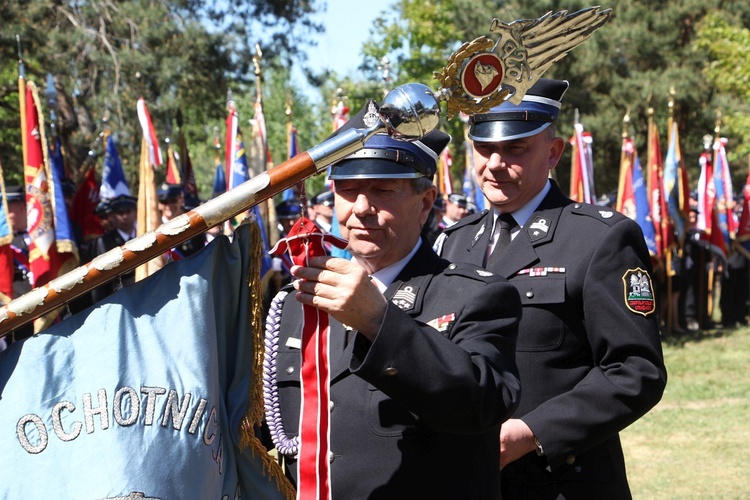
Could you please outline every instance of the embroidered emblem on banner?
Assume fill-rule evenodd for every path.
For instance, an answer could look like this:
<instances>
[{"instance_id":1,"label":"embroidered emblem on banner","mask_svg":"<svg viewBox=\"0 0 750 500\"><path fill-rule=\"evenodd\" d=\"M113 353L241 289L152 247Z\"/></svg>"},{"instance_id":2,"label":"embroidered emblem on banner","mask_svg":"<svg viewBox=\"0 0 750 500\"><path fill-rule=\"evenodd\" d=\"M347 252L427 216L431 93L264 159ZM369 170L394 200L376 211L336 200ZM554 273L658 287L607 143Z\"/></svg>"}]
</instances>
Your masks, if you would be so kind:
<instances>
[{"instance_id":1,"label":"embroidered emblem on banner","mask_svg":"<svg viewBox=\"0 0 750 500\"><path fill-rule=\"evenodd\" d=\"M550 273L556 273L563 274L567 271L565 267L538 267L536 268L529 268L520 270L517 274L520 275L529 275L530 277L545 276Z\"/></svg>"},{"instance_id":2,"label":"embroidered emblem on banner","mask_svg":"<svg viewBox=\"0 0 750 500\"><path fill-rule=\"evenodd\" d=\"M546 236L549 230L549 221L542 217L537 217L532 223L529 227L528 232L531 241L533 242Z\"/></svg>"},{"instance_id":3,"label":"embroidered emblem on banner","mask_svg":"<svg viewBox=\"0 0 750 500\"><path fill-rule=\"evenodd\" d=\"M439 332L445 332L455 320L456 316L455 313L451 313L439 317L427 322L427 325L435 329Z\"/></svg>"},{"instance_id":4,"label":"embroidered emblem on banner","mask_svg":"<svg viewBox=\"0 0 750 500\"><path fill-rule=\"evenodd\" d=\"M128 496L123 496L110 497L101 500L162 500L158 497L147 497L144 493L140 492L131 492Z\"/></svg>"},{"instance_id":5,"label":"embroidered emblem on banner","mask_svg":"<svg viewBox=\"0 0 750 500\"><path fill-rule=\"evenodd\" d=\"M648 273L642 269L638 268L626 271L622 278L624 286L625 302L627 308L633 312L647 316L655 311L655 301L651 279Z\"/></svg>"},{"instance_id":6,"label":"embroidered emblem on banner","mask_svg":"<svg viewBox=\"0 0 750 500\"><path fill-rule=\"evenodd\" d=\"M409 285L405 285L396 292L392 298L392 302L402 310L407 311L413 308L416 300L416 293L418 289L415 290L413 286Z\"/></svg>"}]
</instances>

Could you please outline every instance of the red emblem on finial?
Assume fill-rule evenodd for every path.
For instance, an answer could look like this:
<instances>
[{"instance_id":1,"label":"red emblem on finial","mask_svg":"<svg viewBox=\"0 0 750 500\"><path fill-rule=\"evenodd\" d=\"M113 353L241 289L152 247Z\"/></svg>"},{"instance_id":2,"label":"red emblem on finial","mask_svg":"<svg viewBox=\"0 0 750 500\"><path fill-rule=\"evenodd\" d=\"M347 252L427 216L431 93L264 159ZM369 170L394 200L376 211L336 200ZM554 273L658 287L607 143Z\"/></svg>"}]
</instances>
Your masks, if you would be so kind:
<instances>
[{"instance_id":1,"label":"red emblem on finial","mask_svg":"<svg viewBox=\"0 0 750 500\"><path fill-rule=\"evenodd\" d=\"M465 64L461 73L461 83L464 90L472 97L480 99L490 95L501 86L504 74L503 64L499 57L495 54L490 52L483 52L475 55Z\"/></svg>"}]
</instances>

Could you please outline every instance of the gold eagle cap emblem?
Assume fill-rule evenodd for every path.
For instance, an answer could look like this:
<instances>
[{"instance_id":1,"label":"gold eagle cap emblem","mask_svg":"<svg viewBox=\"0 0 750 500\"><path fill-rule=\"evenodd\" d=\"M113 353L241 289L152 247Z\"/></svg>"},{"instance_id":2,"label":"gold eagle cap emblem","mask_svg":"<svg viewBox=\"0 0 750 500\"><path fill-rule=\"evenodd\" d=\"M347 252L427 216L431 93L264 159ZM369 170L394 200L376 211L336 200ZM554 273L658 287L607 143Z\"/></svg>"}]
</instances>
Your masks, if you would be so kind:
<instances>
[{"instance_id":1,"label":"gold eagle cap emblem","mask_svg":"<svg viewBox=\"0 0 750 500\"><path fill-rule=\"evenodd\" d=\"M508 23L493 19L489 31L500 36L496 41L484 36L463 44L448 60L445 67L433 75L441 83L441 89L435 94L440 99L446 101L448 118L459 112L470 114L483 113L506 100L518 105L526 93L548 68L560 60L569 52L589 39L594 32L608 21L613 13L611 9L602 10L599 6L584 9L571 14L566 11L550 12L537 19L518 20Z\"/></svg>"}]
</instances>

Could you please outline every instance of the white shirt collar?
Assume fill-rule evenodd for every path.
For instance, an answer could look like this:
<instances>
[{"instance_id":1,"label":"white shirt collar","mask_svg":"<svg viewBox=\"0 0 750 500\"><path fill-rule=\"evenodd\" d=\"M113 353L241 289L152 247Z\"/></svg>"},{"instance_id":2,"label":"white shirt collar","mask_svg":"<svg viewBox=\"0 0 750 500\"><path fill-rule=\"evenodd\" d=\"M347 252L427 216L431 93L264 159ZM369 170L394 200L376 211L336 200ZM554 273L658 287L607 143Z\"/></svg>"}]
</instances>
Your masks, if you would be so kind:
<instances>
[{"instance_id":1,"label":"white shirt collar","mask_svg":"<svg viewBox=\"0 0 750 500\"><path fill-rule=\"evenodd\" d=\"M548 179L542 190L518 210L512 212L512 216L518 225L520 230L540 205L545 196L547 195L551 188L551 184ZM492 209L494 213L493 228L499 214L496 209Z\"/></svg>"},{"instance_id":2,"label":"white shirt collar","mask_svg":"<svg viewBox=\"0 0 750 500\"><path fill-rule=\"evenodd\" d=\"M423 242L420 237L411 252L400 260L384 268L377 271L371 275L375 279L373 280L383 294L388 286L393 282L409 261L410 261L417 251L422 243Z\"/></svg>"},{"instance_id":3,"label":"white shirt collar","mask_svg":"<svg viewBox=\"0 0 750 500\"><path fill-rule=\"evenodd\" d=\"M129 234L123 231L118 228L116 228L118 232L124 241L129 241L135 237L136 233L135 228L131 234Z\"/></svg>"}]
</instances>

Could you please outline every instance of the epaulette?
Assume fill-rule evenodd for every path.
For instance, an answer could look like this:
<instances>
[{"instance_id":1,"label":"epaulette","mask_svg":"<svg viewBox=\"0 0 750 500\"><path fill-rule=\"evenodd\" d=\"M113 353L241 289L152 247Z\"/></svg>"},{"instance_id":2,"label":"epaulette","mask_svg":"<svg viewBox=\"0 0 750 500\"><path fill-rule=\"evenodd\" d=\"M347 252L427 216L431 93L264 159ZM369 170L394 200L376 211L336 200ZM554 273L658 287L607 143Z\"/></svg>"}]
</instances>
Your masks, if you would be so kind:
<instances>
[{"instance_id":1,"label":"epaulette","mask_svg":"<svg viewBox=\"0 0 750 500\"><path fill-rule=\"evenodd\" d=\"M448 265L444 272L445 276L457 276L469 278L486 283L495 282L499 280L503 280L503 278L485 269L470 263L465 263L455 262Z\"/></svg>"},{"instance_id":2,"label":"epaulette","mask_svg":"<svg viewBox=\"0 0 750 500\"><path fill-rule=\"evenodd\" d=\"M452 232L462 227L468 226L476 223L484 217L488 211L487 209L482 211L465 217L449 227L448 227L442 232L447 233Z\"/></svg>"},{"instance_id":3,"label":"epaulette","mask_svg":"<svg viewBox=\"0 0 750 500\"><path fill-rule=\"evenodd\" d=\"M584 215L599 221L609 226L611 226L627 217L613 208L583 203L576 203L571 206L571 212L575 214Z\"/></svg>"}]
</instances>

